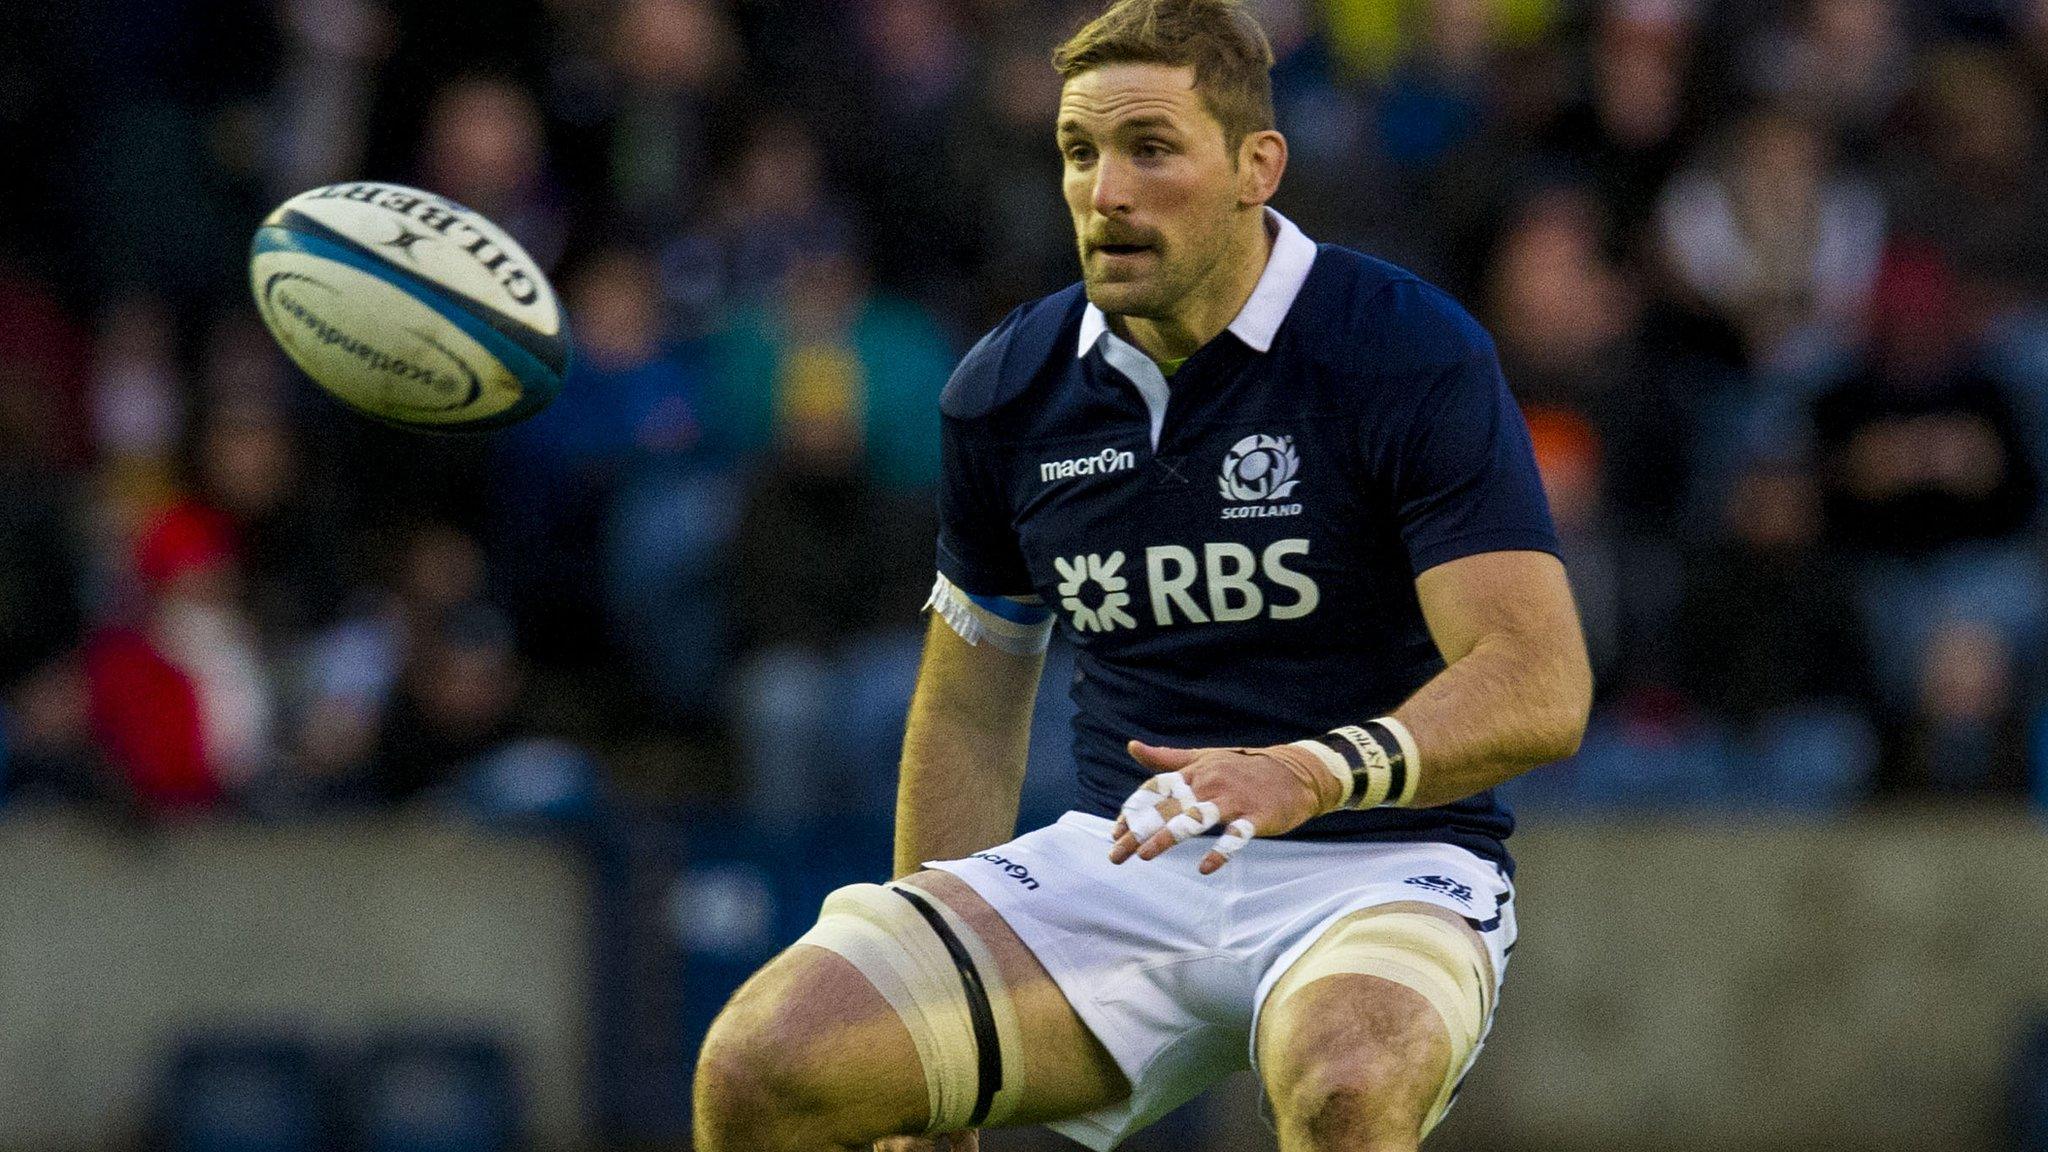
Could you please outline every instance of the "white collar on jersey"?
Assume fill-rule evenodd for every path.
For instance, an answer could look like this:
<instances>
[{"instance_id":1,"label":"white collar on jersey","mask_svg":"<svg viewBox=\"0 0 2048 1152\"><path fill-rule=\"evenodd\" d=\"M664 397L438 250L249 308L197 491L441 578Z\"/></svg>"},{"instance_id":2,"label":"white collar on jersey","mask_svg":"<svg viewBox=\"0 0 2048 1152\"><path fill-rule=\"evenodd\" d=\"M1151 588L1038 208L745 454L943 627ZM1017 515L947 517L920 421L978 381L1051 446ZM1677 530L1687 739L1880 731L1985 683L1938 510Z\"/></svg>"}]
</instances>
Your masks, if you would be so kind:
<instances>
[{"instance_id":1,"label":"white collar on jersey","mask_svg":"<svg viewBox=\"0 0 2048 1152\"><path fill-rule=\"evenodd\" d=\"M1317 246L1291 221L1270 207L1264 209L1268 227L1274 230L1274 242L1266 266L1251 296L1227 329L1259 353L1268 352L1279 329L1303 287L1317 253ZM1092 303L1087 306L1080 325L1077 356L1085 356L1104 336L1118 344L1125 343L1108 329L1106 315Z\"/></svg>"},{"instance_id":2,"label":"white collar on jersey","mask_svg":"<svg viewBox=\"0 0 2048 1152\"><path fill-rule=\"evenodd\" d=\"M1261 354L1268 352L1279 328L1302 289L1318 249L1293 223L1269 207L1265 211L1269 226L1276 231L1273 247L1259 282L1228 330ZM1109 330L1105 315L1091 302L1082 316L1077 356L1084 356L1100 341L1107 364L1130 382L1147 406L1151 444L1157 450L1170 391L1162 369L1144 353Z\"/></svg>"}]
</instances>

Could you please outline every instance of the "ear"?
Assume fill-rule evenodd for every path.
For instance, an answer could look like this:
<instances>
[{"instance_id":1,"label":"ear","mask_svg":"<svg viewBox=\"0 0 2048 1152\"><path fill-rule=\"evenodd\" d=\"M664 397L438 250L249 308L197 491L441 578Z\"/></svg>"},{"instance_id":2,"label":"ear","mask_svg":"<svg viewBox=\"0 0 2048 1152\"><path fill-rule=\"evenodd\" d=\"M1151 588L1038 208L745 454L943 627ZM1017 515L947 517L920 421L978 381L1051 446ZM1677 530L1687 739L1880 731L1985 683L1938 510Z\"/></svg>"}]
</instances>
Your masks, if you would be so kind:
<instances>
[{"instance_id":1,"label":"ear","mask_svg":"<svg viewBox=\"0 0 2048 1152\"><path fill-rule=\"evenodd\" d=\"M1276 193L1287 164L1288 152L1286 140L1277 130L1266 130L1247 134L1240 144L1238 158L1238 199L1241 207L1263 206Z\"/></svg>"}]
</instances>

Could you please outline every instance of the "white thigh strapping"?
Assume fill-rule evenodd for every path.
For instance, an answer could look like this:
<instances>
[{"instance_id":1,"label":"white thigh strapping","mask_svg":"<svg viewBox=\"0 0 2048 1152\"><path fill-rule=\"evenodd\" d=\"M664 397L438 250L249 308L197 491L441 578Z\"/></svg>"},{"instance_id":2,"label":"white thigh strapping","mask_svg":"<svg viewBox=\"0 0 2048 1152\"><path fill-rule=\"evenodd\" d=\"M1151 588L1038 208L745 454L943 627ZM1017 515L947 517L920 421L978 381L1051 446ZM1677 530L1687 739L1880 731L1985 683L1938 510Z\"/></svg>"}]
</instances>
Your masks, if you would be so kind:
<instances>
[{"instance_id":1,"label":"white thigh strapping","mask_svg":"<svg viewBox=\"0 0 2048 1152\"><path fill-rule=\"evenodd\" d=\"M1437 842L1309 842L1255 838L1244 844L1229 867L1207 877L1196 866L1223 837L1192 837L1151 860L1109 864L1111 819L1072 811L1053 824L964 859L926 863L966 882L998 913L1044 966L1076 1013L1109 1053L1131 1084L1131 1096L1119 1104L1049 1126L1095 1150L1108 1149L1230 1072L1250 1066L1257 1007L1284 973L1329 927L1360 909L1406 901L1426 902L1480 921L1496 981L1514 936L1510 887L1498 867L1464 849Z\"/></svg>"},{"instance_id":2,"label":"white thigh strapping","mask_svg":"<svg viewBox=\"0 0 2048 1152\"><path fill-rule=\"evenodd\" d=\"M1345 974L1374 976L1405 987L1422 997L1442 1020L1450 1054L1440 1088L1423 1121L1423 1135L1435 1128L1484 1037L1492 1009L1494 990L1490 959L1481 938L1438 916L1414 911L1366 909L1348 916L1323 933L1275 983L1263 1006L1264 1019L1274 1021L1273 1012L1311 984L1326 977Z\"/></svg>"},{"instance_id":3,"label":"white thigh strapping","mask_svg":"<svg viewBox=\"0 0 2048 1152\"><path fill-rule=\"evenodd\" d=\"M972 928L927 892L861 883L839 889L827 896L817 924L796 942L832 950L852 963L887 1000L908 1029L926 1080L929 1107L927 1132L948 1132L981 1125L998 1125L1012 1114L1021 1095L1021 1034L1014 1008L993 956ZM997 1039L997 1052L987 1053L977 1032L975 997L968 991L959 962L920 908L937 913L970 960ZM976 1114L985 1091L988 1097L985 1111Z\"/></svg>"}]
</instances>

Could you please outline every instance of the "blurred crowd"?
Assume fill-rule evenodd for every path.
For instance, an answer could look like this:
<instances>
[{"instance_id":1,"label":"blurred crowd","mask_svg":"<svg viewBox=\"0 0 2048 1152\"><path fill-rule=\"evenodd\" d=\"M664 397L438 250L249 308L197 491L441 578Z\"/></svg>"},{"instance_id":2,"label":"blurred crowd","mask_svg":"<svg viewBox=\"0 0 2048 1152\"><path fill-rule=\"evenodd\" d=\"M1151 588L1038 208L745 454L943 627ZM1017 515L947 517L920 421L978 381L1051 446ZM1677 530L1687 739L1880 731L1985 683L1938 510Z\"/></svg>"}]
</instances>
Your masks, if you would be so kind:
<instances>
[{"instance_id":1,"label":"blurred crowd","mask_svg":"<svg viewBox=\"0 0 2048 1152\"><path fill-rule=\"evenodd\" d=\"M435 801L487 789L540 807L605 793L658 804L716 795L780 820L821 792L883 822L932 560L937 396L958 353L1007 309L1075 278L1050 129L1059 91L1047 55L1096 5L1026 0L70 0L13 15L0 46L0 800L89 804L134 820L218 809L268 815ZM1399 261L1449 288L1489 325L1529 421L1593 647L1600 701L1584 751L1515 785L1526 804L1834 808L1905 794L2048 796L2043 651L2048 612L2041 486L2048 422L2048 1L2012 0L1260 0L1292 162L1278 205L1311 234ZM489 214L552 268L570 313L577 358L562 399L526 425L481 439L408 436L346 414L282 361L250 306L242 267L253 226L277 201L315 184L370 177L422 185Z\"/></svg>"}]
</instances>

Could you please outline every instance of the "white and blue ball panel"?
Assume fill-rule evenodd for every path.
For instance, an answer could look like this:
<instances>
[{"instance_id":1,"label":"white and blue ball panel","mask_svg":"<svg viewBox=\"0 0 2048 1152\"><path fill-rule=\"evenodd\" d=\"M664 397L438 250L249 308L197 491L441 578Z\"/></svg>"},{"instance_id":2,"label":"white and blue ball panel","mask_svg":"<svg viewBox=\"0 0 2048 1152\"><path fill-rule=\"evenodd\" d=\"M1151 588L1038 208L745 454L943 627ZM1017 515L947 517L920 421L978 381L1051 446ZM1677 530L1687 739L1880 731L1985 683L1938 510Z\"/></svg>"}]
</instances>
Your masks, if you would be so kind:
<instances>
[{"instance_id":1,"label":"white and blue ball panel","mask_svg":"<svg viewBox=\"0 0 2048 1152\"><path fill-rule=\"evenodd\" d=\"M330 392L371 417L415 430L457 433L484 432L526 419L559 395L571 355L565 325L545 334L408 270L303 213L286 208L258 230L251 246L252 286L265 319L291 357Z\"/></svg>"}]
</instances>

